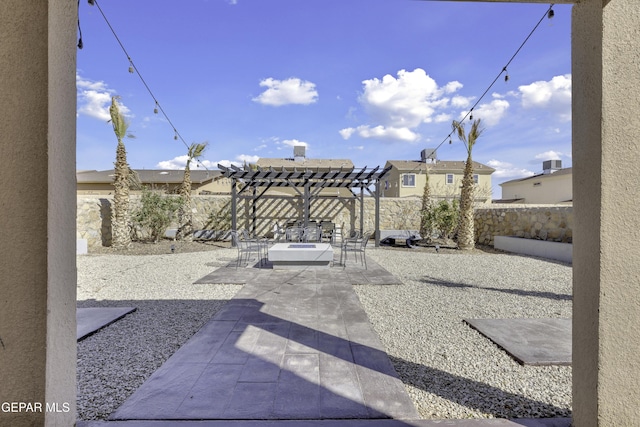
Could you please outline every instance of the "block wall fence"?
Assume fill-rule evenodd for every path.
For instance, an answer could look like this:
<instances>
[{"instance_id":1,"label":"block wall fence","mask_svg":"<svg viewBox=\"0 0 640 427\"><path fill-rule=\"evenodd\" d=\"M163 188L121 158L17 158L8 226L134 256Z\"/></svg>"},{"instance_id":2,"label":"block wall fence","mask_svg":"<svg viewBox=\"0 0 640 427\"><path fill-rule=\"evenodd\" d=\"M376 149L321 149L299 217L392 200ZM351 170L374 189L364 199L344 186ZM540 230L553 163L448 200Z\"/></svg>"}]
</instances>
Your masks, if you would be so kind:
<instances>
[{"instance_id":1,"label":"block wall fence","mask_svg":"<svg viewBox=\"0 0 640 427\"><path fill-rule=\"evenodd\" d=\"M492 245L494 236L510 236L572 243L573 208L569 205L484 205L475 210L476 241L481 244ZM87 240L89 246L110 245L111 239L110 217L112 196L83 196L77 197L77 238ZM275 223L283 225L286 220L300 217L302 210L301 199L261 199L256 207L255 223L250 220L251 206L248 200L238 201L238 228L255 229L258 235L269 235ZM419 198L380 198L380 229L419 229L419 211L422 203ZM230 228L230 196L193 196L194 224L196 229L207 229L224 230ZM329 219L346 230L358 229L360 225L360 208L358 200L319 199L311 203L311 219ZM375 229L375 207L373 198L365 198L364 213L364 229ZM140 196L132 195L130 205L133 210L138 206Z\"/></svg>"}]
</instances>

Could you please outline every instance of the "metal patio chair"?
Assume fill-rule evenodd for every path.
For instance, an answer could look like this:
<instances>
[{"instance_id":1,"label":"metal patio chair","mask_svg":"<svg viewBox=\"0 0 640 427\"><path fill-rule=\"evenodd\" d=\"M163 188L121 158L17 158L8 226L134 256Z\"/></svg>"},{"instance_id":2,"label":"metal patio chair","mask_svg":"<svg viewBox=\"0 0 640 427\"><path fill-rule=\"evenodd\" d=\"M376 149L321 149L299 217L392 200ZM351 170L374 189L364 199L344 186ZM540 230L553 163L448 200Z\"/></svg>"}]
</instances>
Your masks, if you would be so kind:
<instances>
[{"instance_id":1,"label":"metal patio chair","mask_svg":"<svg viewBox=\"0 0 640 427\"><path fill-rule=\"evenodd\" d=\"M261 257L262 251L261 247L259 243L253 240L247 240L242 238L242 234L237 231L233 230L230 233L233 245L237 248L238 252L238 256L236 262L236 269L238 268L241 262L248 265L251 254L256 254L257 258L260 263L263 261Z\"/></svg>"},{"instance_id":2,"label":"metal patio chair","mask_svg":"<svg viewBox=\"0 0 640 427\"><path fill-rule=\"evenodd\" d=\"M353 252L356 262L358 262L358 255L360 258L360 262L364 265L365 269L369 269L366 263L366 248L368 241L373 233L374 232L368 231L361 235L358 231L353 232L354 237L344 238L341 244L340 262L344 269L346 267L348 252Z\"/></svg>"}]
</instances>

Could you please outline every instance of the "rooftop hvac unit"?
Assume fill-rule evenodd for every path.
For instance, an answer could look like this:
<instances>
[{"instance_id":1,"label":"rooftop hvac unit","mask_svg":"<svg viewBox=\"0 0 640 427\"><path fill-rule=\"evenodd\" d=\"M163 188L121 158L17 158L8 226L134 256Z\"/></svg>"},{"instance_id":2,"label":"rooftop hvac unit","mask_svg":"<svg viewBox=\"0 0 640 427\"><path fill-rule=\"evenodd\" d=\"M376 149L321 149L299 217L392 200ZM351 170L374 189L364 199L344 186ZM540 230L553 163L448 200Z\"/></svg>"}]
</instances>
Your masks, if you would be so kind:
<instances>
[{"instance_id":1,"label":"rooftop hvac unit","mask_svg":"<svg viewBox=\"0 0 640 427\"><path fill-rule=\"evenodd\" d=\"M544 173L551 173L558 170L562 169L562 164L561 160L548 160L543 162L543 169Z\"/></svg>"},{"instance_id":2,"label":"rooftop hvac unit","mask_svg":"<svg viewBox=\"0 0 640 427\"><path fill-rule=\"evenodd\" d=\"M428 160L433 161L437 159L436 149L430 148L426 148L421 151L421 161L423 162L427 162Z\"/></svg>"},{"instance_id":3,"label":"rooftop hvac unit","mask_svg":"<svg viewBox=\"0 0 640 427\"><path fill-rule=\"evenodd\" d=\"M297 160L304 160L305 156L306 147L303 145L294 145L293 148L293 158Z\"/></svg>"}]
</instances>

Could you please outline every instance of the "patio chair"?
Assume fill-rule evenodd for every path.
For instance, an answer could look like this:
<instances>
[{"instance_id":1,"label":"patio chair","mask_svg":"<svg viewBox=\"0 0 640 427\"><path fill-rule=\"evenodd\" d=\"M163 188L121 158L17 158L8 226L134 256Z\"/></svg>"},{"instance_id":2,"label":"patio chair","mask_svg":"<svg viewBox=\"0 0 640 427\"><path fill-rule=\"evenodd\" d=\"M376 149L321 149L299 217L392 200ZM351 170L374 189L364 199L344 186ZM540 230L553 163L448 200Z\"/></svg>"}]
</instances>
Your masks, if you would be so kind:
<instances>
[{"instance_id":1,"label":"patio chair","mask_svg":"<svg viewBox=\"0 0 640 427\"><path fill-rule=\"evenodd\" d=\"M320 242L322 237L321 230L318 226L314 225L307 227L303 229L302 240L304 242Z\"/></svg>"},{"instance_id":2,"label":"patio chair","mask_svg":"<svg viewBox=\"0 0 640 427\"><path fill-rule=\"evenodd\" d=\"M321 238L323 239L327 239L331 245L332 244L335 243L335 225L333 222L329 221L321 221Z\"/></svg>"},{"instance_id":3,"label":"patio chair","mask_svg":"<svg viewBox=\"0 0 640 427\"><path fill-rule=\"evenodd\" d=\"M344 238L341 245L340 263L346 268L347 258L349 252L353 252L357 263L358 261L358 253L362 263L367 270L368 268L366 262L366 247L367 243L373 233L370 231L365 232L360 238L360 233L356 231L354 234L356 237Z\"/></svg>"},{"instance_id":4,"label":"patio chair","mask_svg":"<svg viewBox=\"0 0 640 427\"><path fill-rule=\"evenodd\" d=\"M232 230L230 233L233 245L237 248L238 252L238 256L236 262L236 270L241 262L248 264L251 254L256 254L260 263L262 262L261 254L262 252L260 245L256 241L243 239L238 231Z\"/></svg>"},{"instance_id":5,"label":"patio chair","mask_svg":"<svg viewBox=\"0 0 640 427\"><path fill-rule=\"evenodd\" d=\"M266 263L266 261L268 254L269 240L266 238L255 237L251 237L249 233L246 229L241 229L241 239L245 241L257 244L260 250L259 258L260 262L260 265L262 265L264 259Z\"/></svg>"},{"instance_id":6,"label":"patio chair","mask_svg":"<svg viewBox=\"0 0 640 427\"><path fill-rule=\"evenodd\" d=\"M291 242L301 242L303 238L304 229L299 227L290 227L285 230L286 241Z\"/></svg>"}]
</instances>

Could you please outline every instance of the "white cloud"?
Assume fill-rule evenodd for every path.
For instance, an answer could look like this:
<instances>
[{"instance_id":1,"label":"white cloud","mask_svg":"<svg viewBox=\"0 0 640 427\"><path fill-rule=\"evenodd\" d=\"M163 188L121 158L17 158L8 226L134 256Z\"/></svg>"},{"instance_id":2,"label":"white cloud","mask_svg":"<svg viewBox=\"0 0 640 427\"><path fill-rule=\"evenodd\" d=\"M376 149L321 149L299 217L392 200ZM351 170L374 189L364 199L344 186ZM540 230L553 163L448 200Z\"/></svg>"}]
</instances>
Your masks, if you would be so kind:
<instances>
[{"instance_id":1,"label":"white cloud","mask_svg":"<svg viewBox=\"0 0 640 427\"><path fill-rule=\"evenodd\" d=\"M292 140L289 140L277 141L276 144L281 146L277 149L282 149L288 147L303 146L308 148L309 147L309 143L297 140L298 139L290 139Z\"/></svg>"},{"instance_id":2,"label":"white cloud","mask_svg":"<svg viewBox=\"0 0 640 427\"><path fill-rule=\"evenodd\" d=\"M459 95L455 95L451 100L451 105L454 107L461 108L465 108L469 106L475 97L464 97Z\"/></svg>"},{"instance_id":3,"label":"white cloud","mask_svg":"<svg viewBox=\"0 0 640 427\"><path fill-rule=\"evenodd\" d=\"M535 159L542 160L560 160L562 156L566 156L564 153L552 150L550 150L545 152L535 155Z\"/></svg>"},{"instance_id":4,"label":"white cloud","mask_svg":"<svg viewBox=\"0 0 640 427\"><path fill-rule=\"evenodd\" d=\"M352 146L348 147L348 149L353 150L359 150L361 151L365 149L364 145L360 145L358 146Z\"/></svg>"},{"instance_id":5,"label":"white cloud","mask_svg":"<svg viewBox=\"0 0 640 427\"><path fill-rule=\"evenodd\" d=\"M266 78L260 82L260 86L268 88L257 97L252 100L265 105L280 106L290 104L298 104L307 105L317 102L318 97L318 93L315 88L315 84L307 81L303 81L298 78L291 78L284 80L278 80L271 78Z\"/></svg>"},{"instance_id":6,"label":"white cloud","mask_svg":"<svg viewBox=\"0 0 640 427\"><path fill-rule=\"evenodd\" d=\"M156 164L156 167L160 169L175 170L184 170L188 159L188 155L181 155L183 156L178 156L170 160L161 161ZM192 161L190 168L192 169L197 168L201 165L209 169L216 168L218 164L207 160L200 160L198 161Z\"/></svg>"},{"instance_id":7,"label":"white cloud","mask_svg":"<svg viewBox=\"0 0 640 427\"><path fill-rule=\"evenodd\" d=\"M571 75L566 73L566 75L556 76L549 81L538 81L527 85L519 86L519 90L522 96L522 104L523 108L542 108L551 110L561 121L567 121L571 119L571 92L572 88Z\"/></svg>"},{"instance_id":8,"label":"white cloud","mask_svg":"<svg viewBox=\"0 0 640 427\"><path fill-rule=\"evenodd\" d=\"M519 168L510 163L493 159L489 161L488 160L487 165L495 169L495 171L492 175L493 178L500 179L513 179L522 178L534 175L534 172L527 170L528 169Z\"/></svg>"},{"instance_id":9,"label":"white cloud","mask_svg":"<svg viewBox=\"0 0 640 427\"><path fill-rule=\"evenodd\" d=\"M249 163L256 163L260 157L256 155L251 155L241 154L235 157L239 161Z\"/></svg>"},{"instance_id":10,"label":"white cloud","mask_svg":"<svg viewBox=\"0 0 640 427\"><path fill-rule=\"evenodd\" d=\"M423 69L418 68L413 71L399 70L396 78L388 74L381 79L375 78L363 81L364 90L360 97L360 102L375 121L386 127L395 128L414 128L423 123L431 123L439 110L449 107L450 99L444 95L453 93L462 87L462 84L456 81L450 82L440 88L434 79L427 75ZM460 98L456 102L461 102Z\"/></svg>"},{"instance_id":11,"label":"white cloud","mask_svg":"<svg viewBox=\"0 0 640 427\"><path fill-rule=\"evenodd\" d=\"M341 129L339 132L343 139L347 140L348 139L356 132L356 129L354 128L343 128L345 129Z\"/></svg>"},{"instance_id":12,"label":"white cloud","mask_svg":"<svg viewBox=\"0 0 640 427\"><path fill-rule=\"evenodd\" d=\"M487 104L482 104L475 108L473 112L474 118L478 118L482 119L483 124L487 126L496 126L504 116L510 105L508 101L501 99L495 99ZM466 113L462 113L460 117L464 117Z\"/></svg>"},{"instance_id":13,"label":"white cloud","mask_svg":"<svg viewBox=\"0 0 640 427\"><path fill-rule=\"evenodd\" d=\"M436 123L451 122L452 120L452 116L451 114L443 113L435 116L434 121Z\"/></svg>"},{"instance_id":14,"label":"white cloud","mask_svg":"<svg viewBox=\"0 0 640 427\"><path fill-rule=\"evenodd\" d=\"M267 147L267 144L262 144L260 145L255 148L254 147L254 151L259 151Z\"/></svg>"},{"instance_id":15,"label":"white cloud","mask_svg":"<svg viewBox=\"0 0 640 427\"><path fill-rule=\"evenodd\" d=\"M256 163L260 157L258 156L249 155L243 154L239 154L241 155L236 156L234 161L228 160L227 159L216 162L215 165L220 164L225 167L229 167L232 165L239 167L243 167L244 164Z\"/></svg>"},{"instance_id":16,"label":"white cloud","mask_svg":"<svg viewBox=\"0 0 640 427\"><path fill-rule=\"evenodd\" d=\"M380 125L373 127L362 125L355 128L349 128L343 129L339 132L345 140L350 138L354 133L363 138L371 138L394 141L415 142L420 139L420 135L414 132L410 129L406 127L401 128L393 127L387 127Z\"/></svg>"},{"instance_id":17,"label":"white cloud","mask_svg":"<svg viewBox=\"0 0 640 427\"><path fill-rule=\"evenodd\" d=\"M113 90L108 88L107 84L102 81L94 81L83 78L78 74L76 74L77 98L77 114L92 117L106 122L110 120L109 108L111 104L111 98L116 94ZM120 100L119 107L122 114L126 116L131 117L130 111Z\"/></svg>"}]
</instances>

